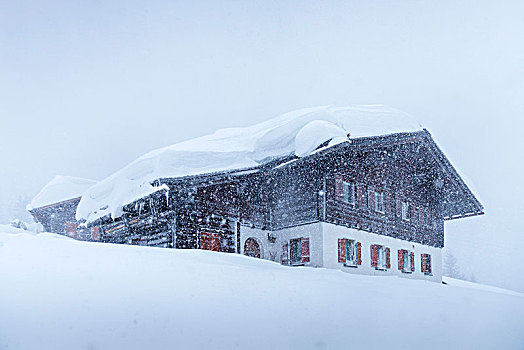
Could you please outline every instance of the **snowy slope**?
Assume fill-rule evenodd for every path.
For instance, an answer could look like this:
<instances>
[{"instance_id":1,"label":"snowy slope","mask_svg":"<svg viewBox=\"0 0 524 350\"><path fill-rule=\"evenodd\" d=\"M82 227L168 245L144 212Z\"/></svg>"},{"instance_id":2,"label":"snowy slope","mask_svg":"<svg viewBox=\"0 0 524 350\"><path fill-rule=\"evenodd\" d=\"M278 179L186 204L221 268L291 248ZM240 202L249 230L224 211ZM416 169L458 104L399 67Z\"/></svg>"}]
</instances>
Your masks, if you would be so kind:
<instances>
[{"instance_id":1,"label":"snowy slope","mask_svg":"<svg viewBox=\"0 0 524 350\"><path fill-rule=\"evenodd\" d=\"M330 146L348 140L346 134L350 133L352 137L374 136L422 130L420 124L409 115L396 109L378 106L367 106L332 107L328 106L308 108L290 112L264 122L249 127L222 129L213 134L197 138L156 150L146 154L91 188L84 195L77 209L77 220L86 219L90 221L110 213L114 219L122 214L122 206L156 191L150 184L154 180L165 177L176 177L255 167L273 158L289 155L306 156L327 140L331 140Z\"/></svg>"},{"instance_id":2,"label":"snowy slope","mask_svg":"<svg viewBox=\"0 0 524 350\"><path fill-rule=\"evenodd\" d=\"M50 182L45 185L39 193L35 196L27 207L27 210L30 210L71 199L80 197L90 187L97 183L96 181L80 178L68 176L56 175Z\"/></svg>"},{"instance_id":3,"label":"snowy slope","mask_svg":"<svg viewBox=\"0 0 524 350\"><path fill-rule=\"evenodd\" d=\"M370 348L391 349L449 348L458 349L522 349L524 345L524 295L451 280L449 285L390 277L357 276L334 270L286 267L270 262L237 255L195 250L175 250L82 242L47 234L34 235L13 232L0 234L0 349L314 349Z\"/></svg>"}]
</instances>

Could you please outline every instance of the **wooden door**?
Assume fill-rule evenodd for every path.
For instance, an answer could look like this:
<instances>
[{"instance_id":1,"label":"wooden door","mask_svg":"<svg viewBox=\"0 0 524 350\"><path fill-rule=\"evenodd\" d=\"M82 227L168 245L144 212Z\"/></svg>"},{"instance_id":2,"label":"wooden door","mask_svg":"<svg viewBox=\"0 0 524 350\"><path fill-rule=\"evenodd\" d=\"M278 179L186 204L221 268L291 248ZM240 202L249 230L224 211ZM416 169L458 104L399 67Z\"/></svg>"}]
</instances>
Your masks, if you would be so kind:
<instances>
[{"instance_id":1,"label":"wooden door","mask_svg":"<svg viewBox=\"0 0 524 350\"><path fill-rule=\"evenodd\" d=\"M211 233L201 232L200 235L200 248L204 250L208 250L220 252L220 239L219 234L215 233Z\"/></svg>"}]
</instances>

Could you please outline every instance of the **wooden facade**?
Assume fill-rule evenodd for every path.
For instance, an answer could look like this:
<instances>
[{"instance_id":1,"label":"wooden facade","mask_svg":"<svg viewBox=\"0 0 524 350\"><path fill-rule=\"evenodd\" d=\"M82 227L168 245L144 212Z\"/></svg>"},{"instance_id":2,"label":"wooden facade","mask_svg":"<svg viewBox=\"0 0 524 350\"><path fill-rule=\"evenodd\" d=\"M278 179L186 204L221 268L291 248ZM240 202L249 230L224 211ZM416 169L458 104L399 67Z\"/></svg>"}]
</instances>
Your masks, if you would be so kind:
<instances>
[{"instance_id":1,"label":"wooden facade","mask_svg":"<svg viewBox=\"0 0 524 350\"><path fill-rule=\"evenodd\" d=\"M116 220L104 217L88 225L100 229L100 240L107 242L193 249L199 248L229 252L240 252L239 230L245 225L263 229L278 235L280 229L317 222L326 222L441 248L444 243L444 220L482 214L482 207L438 148L427 131L376 137L360 138L328 148L302 158L291 156L271 160L256 168L188 177L157 179L153 185L167 185L169 190L161 190L124 207L124 215ZM340 198L340 186L343 181L354 184L356 192L355 203L349 203ZM410 213L410 220L402 219L399 206L402 202L407 203ZM377 211L374 205L375 192L384 199L384 207Z\"/></svg>"}]
</instances>

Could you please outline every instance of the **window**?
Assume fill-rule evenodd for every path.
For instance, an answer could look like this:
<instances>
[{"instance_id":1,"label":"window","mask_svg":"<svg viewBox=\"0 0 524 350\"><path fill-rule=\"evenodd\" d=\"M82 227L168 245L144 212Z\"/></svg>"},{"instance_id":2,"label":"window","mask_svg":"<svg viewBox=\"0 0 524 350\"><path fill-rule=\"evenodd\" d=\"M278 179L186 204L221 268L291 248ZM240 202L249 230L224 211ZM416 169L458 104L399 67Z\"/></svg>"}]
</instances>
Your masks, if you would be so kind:
<instances>
[{"instance_id":1,"label":"window","mask_svg":"<svg viewBox=\"0 0 524 350\"><path fill-rule=\"evenodd\" d=\"M385 247L381 245L371 245L371 266L378 270L385 270L391 268L390 259L390 248Z\"/></svg>"},{"instance_id":2,"label":"window","mask_svg":"<svg viewBox=\"0 0 524 350\"><path fill-rule=\"evenodd\" d=\"M345 266L356 267L361 264L361 243L353 240L347 239L338 239L338 260L340 263L344 263Z\"/></svg>"},{"instance_id":3,"label":"window","mask_svg":"<svg viewBox=\"0 0 524 350\"><path fill-rule=\"evenodd\" d=\"M425 225L427 226L431 226L431 221L432 223L431 216L431 210L427 209L426 211L425 209L425 216L424 214L425 221Z\"/></svg>"},{"instance_id":4,"label":"window","mask_svg":"<svg viewBox=\"0 0 524 350\"><path fill-rule=\"evenodd\" d=\"M408 221L410 220L410 206L407 201L402 201L401 204L401 211L402 219Z\"/></svg>"},{"instance_id":5,"label":"window","mask_svg":"<svg viewBox=\"0 0 524 350\"><path fill-rule=\"evenodd\" d=\"M298 238L290 240L289 244L283 244L282 262L283 264L300 265L310 261L310 255L309 238Z\"/></svg>"},{"instance_id":6,"label":"window","mask_svg":"<svg viewBox=\"0 0 524 350\"><path fill-rule=\"evenodd\" d=\"M369 199L368 186L364 185L363 187L362 194L362 199L363 205L365 208L369 208Z\"/></svg>"},{"instance_id":7,"label":"window","mask_svg":"<svg viewBox=\"0 0 524 350\"><path fill-rule=\"evenodd\" d=\"M343 182L343 201L349 203L353 205L356 204L356 186L354 182L344 181Z\"/></svg>"},{"instance_id":8,"label":"window","mask_svg":"<svg viewBox=\"0 0 524 350\"><path fill-rule=\"evenodd\" d=\"M430 275L432 274L431 259L431 255L429 254L421 254L421 271L426 275Z\"/></svg>"},{"instance_id":9,"label":"window","mask_svg":"<svg viewBox=\"0 0 524 350\"><path fill-rule=\"evenodd\" d=\"M414 253L407 250L401 249L402 250L398 250L398 269L402 271L404 273L411 273L415 271L414 257Z\"/></svg>"},{"instance_id":10,"label":"window","mask_svg":"<svg viewBox=\"0 0 524 350\"><path fill-rule=\"evenodd\" d=\"M384 194L380 192L376 192L375 190L374 194L375 204L375 211L383 213L385 213L384 196Z\"/></svg>"}]
</instances>

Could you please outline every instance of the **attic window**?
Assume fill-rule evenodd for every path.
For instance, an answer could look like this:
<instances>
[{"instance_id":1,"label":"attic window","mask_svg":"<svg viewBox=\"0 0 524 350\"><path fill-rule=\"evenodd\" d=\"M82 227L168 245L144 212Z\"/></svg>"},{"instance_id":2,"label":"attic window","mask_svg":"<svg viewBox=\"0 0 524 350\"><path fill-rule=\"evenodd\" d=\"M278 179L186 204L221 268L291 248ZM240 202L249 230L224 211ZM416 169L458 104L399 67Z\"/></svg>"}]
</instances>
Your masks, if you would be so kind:
<instances>
[{"instance_id":1,"label":"attic window","mask_svg":"<svg viewBox=\"0 0 524 350\"><path fill-rule=\"evenodd\" d=\"M354 182L346 181L344 179L343 184L343 201L353 205L357 204L356 203L356 186Z\"/></svg>"},{"instance_id":2,"label":"attic window","mask_svg":"<svg viewBox=\"0 0 524 350\"><path fill-rule=\"evenodd\" d=\"M401 204L401 211L402 219L406 221L409 221L410 219L410 210L408 202L404 201L402 201Z\"/></svg>"},{"instance_id":3,"label":"attic window","mask_svg":"<svg viewBox=\"0 0 524 350\"><path fill-rule=\"evenodd\" d=\"M385 213L384 194L384 193L375 191L374 194L375 198L375 211L382 213Z\"/></svg>"}]
</instances>

